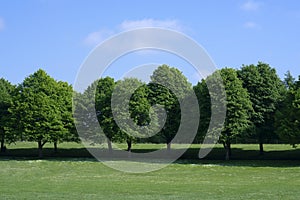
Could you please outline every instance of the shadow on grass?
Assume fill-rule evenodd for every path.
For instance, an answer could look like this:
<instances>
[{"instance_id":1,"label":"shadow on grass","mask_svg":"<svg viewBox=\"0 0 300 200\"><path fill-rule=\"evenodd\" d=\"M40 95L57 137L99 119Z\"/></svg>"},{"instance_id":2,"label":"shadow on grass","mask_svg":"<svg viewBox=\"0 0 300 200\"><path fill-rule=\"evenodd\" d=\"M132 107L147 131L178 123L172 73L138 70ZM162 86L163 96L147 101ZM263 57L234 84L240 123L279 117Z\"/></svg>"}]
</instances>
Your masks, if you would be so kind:
<instances>
[{"instance_id":1,"label":"shadow on grass","mask_svg":"<svg viewBox=\"0 0 300 200\"><path fill-rule=\"evenodd\" d=\"M241 148L232 148L232 156L230 161L224 161L224 148L215 148L203 159L198 159L199 148L189 148L175 163L181 164L210 164L226 166L245 166L260 167L264 166L277 167L296 167L300 166L300 149L296 149L272 151L267 151L261 156L257 150L245 150ZM53 148L44 148L43 151L44 158L43 159L51 161L98 161L90 154L89 150L95 152L101 153L103 160L116 160L120 161L124 155L124 152L114 150L111 155L106 149L100 149L92 148L88 149L84 148L62 148L55 152ZM37 154L37 148L19 148L17 149L9 149L4 153L0 153L0 160L34 160L38 159ZM150 159L142 159L142 156L135 159L134 157L129 159L133 161L153 162L164 163L168 162L168 157L154 157ZM133 149L132 152L137 153L148 153L158 150L156 149ZM170 154L166 149L164 155L169 155L173 153L178 153L179 149L173 149Z\"/></svg>"}]
</instances>

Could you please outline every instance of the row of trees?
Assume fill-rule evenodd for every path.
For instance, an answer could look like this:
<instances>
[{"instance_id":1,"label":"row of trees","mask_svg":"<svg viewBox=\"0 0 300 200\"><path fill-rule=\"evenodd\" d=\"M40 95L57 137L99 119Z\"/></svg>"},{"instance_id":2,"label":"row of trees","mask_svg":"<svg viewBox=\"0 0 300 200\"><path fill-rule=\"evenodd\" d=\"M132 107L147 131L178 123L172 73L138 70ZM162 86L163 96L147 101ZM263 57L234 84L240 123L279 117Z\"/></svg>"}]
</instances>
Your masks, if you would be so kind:
<instances>
[{"instance_id":1,"label":"row of trees","mask_svg":"<svg viewBox=\"0 0 300 200\"><path fill-rule=\"evenodd\" d=\"M42 149L45 143L50 142L54 144L55 152L57 149L57 143L65 141L79 141L79 138L77 137L72 114L72 99L73 89L68 83L54 80L42 70L39 70L26 78L22 83L17 86L12 85L5 79L0 79L0 114L1 153L5 151L5 142L12 143L20 140L33 141L38 143L39 157L42 157Z\"/></svg>"},{"instance_id":2,"label":"row of trees","mask_svg":"<svg viewBox=\"0 0 300 200\"><path fill-rule=\"evenodd\" d=\"M94 112L94 108L89 108L94 105L93 100L95 95L95 108L97 115L97 119L101 127L107 138L109 151L112 150L111 142L126 142L128 147L127 150L130 151L133 142L145 142L166 143L169 150L171 147L171 142L176 134L180 125L181 115L179 102L183 100L192 90L192 84L188 82L187 78L176 68L171 68L166 65L162 65L155 71L151 77L151 82L147 84L135 78L129 78L117 81L110 77L102 78L96 81L92 84L81 94L77 94L75 102L75 118L79 121L78 126L86 131L86 135L82 136L83 139L97 143L103 143L104 138L100 131L95 132L95 128L91 123L92 119L90 113Z\"/></svg>"},{"instance_id":3,"label":"row of trees","mask_svg":"<svg viewBox=\"0 0 300 200\"><path fill-rule=\"evenodd\" d=\"M58 142L71 141L80 141L73 121L77 122L77 128L83 128L85 135L81 135L81 139L94 143L103 143L107 141L109 151L113 150L111 142L126 142L130 152L133 142L145 142L166 143L169 150L172 142L185 142L173 140L180 127L182 116L182 104L188 109L190 95L195 93L199 102L200 120L196 137L194 143L201 143L207 133L211 115L211 98L215 97L214 91L209 91L207 85L217 85L221 83L215 78L221 75L226 94L226 99L219 99L227 106L225 123L218 141L223 144L226 151L226 158L229 159L231 154L231 145L233 141L258 143L261 155L263 152L263 144L278 141L288 143L294 146L300 142L300 80L296 81L288 71L283 82L277 75L275 70L263 62L256 65L245 65L239 69L225 68L218 70L214 73L193 86L178 69L163 65L158 68L153 72L150 83L144 83L137 79L131 78L116 81L110 77L101 78L93 83L82 93L73 91L72 86L65 82L53 80L44 70L39 70L26 78L22 83L17 86L11 84L5 79L0 79L0 129L1 151L5 151L5 143L12 143L19 140L26 141L33 141L38 143L39 154L41 158L43 145L48 142L53 143L56 150ZM90 125L93 120L99 123L106 137L96 128ZM191 108L189 112L193 119L197 112ZM72 116L72 97L73 95L75 112ZM191 121L185 122L192 126L198 126ZM96 119L91 115L91 111L96 112Z\"/></svg>"},{"instance_id":4,"label":"row of trees","mask_svg":"<svg viewBox=\"0 0 300 200\"><path fill-rule=\"evenodd\" d=\"M227 99L227 108L225 124L219 141L223 144L226 151L226 160L231 156L231 144L234 139L250 140L254 139L255 143L259 144L260 155L264 153L263 144L273 139L277 139L275 124L276 119L275 114L286 95L286 89L284 86L284 82L277 76L276 71L267 64L263 63L259 63L256 65L252 65L244 66L238 70L227 68L222 69L219 71L224 83ZM207 82L213 80L214 74L196 85L194 88L199 97L199 99L205 102L199 104L206 124L203 124L204 128L199 129L201 135L205 134L205 126L209 122L211 105L209 103L210 95L206 85ZM286 139L286 134L281 134L281 139ZM296 141L288 141L291 142L298 142Z\"/></svg>"}]
</instances>

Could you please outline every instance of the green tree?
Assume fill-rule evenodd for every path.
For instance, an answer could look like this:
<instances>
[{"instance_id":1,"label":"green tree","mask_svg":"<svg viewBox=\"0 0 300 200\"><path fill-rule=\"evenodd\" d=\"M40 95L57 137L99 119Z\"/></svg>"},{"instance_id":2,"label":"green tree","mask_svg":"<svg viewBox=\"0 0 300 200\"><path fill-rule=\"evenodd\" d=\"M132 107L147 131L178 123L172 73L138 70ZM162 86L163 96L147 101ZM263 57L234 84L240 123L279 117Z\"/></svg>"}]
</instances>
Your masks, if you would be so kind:
<instances>
[{"instance_id":1,"label":"green tree","mask_svg":"<svg viewBox=\"0 0 300 200\"><path fill-rule=\"evenodd\" d=\"M243 81L243 85L248 91L254 112L252 114L251 120L255 126L255 134L259 144L260 154L264 154L263 145L266 140L275 136L274 131L274 117L276 109L283 97L284 91L284 87L282 82L276 73L276 69L272 68L267 64L259 62L257 65L253 65L243 66L238 72L239 78Z\"/></svg>"},{"instance_id":2,"label":"green tree","mask_svg":"<svg viewBox=\"0 0 300 200\"><path fill-rule=\"evenodd\" d=\"M96 102L100 100L99 95L97 90L98 80L96 80L90 85L82 93L74 91L73 96L73 110L74 120L76 125L76 129L81 133L80 137L82 142L86 142L92 145L97 144L101 144L105 141L105 137L102 130L99 127L99 115L102 111L99 111L99 103Z\"/></svg>"},{"instance_id":3,"label":"green tree","mask_svg":"<svg viewBox=\"0 0 300 200\"><path fill-rule=\"evenodd\" d=\"M204 79L202 79L200 83L199 81L195 87L193 88L197 97L199 106L200 114L200 119L197 136L196 137L197 143L202 143L202 142L204 138L207 133L211 117L211 105L210 96L208 88Z\"/></svg>"},{"instance_id":4,"label":"green tree","mask_svg":"<svg viewBox=\"0 0 300 200\"><path fill-rule=\"evenodd\" d=\"M293 88L295 85L295 78L291 75L290 71L287 71L286 75L285 73L284 84L287 89Z\"/></svg>"},{"instance_id":5,"label":"green tree","mask_svg":"<svg viewBox=\"0 0 300 200\"><path fill-rule=\"evenodd\" d=\"M112 142L127 142L127 151L131 151L132 143L140 137L146 137L149 132L149 125L154 123L151 120L151 113L150 104L147 99L148 93L148 89L146 85L137 79L133 78L128 78L115 82L113 78L109 77L105 77L95 81L85 90L83 94L79 93L75 95L75 118L77 121L77 127L82 128L87 135L83 136L85 139L94 143L102 143L106 137L109 152L112 152ZM96 123L91 121L95 120L92 112L96 112L97 122L101 126L101 130L94 127ZM93 103L93 97L95 100Z\"/></svg>"},{"instance_id":6,"label":"green tree","mask_svg":"<svg viewBox=\"0 0 300 200\"><path fill-rule=\"evenodd\" d=\"M2 78L0 80L0 134L1 148L1 152L5 152L5 141L10 142L8 143L14 142L18 138L8 129L12 128L11 125L11 115L9 111L9 110L13 103L13 96L15 92L15 86L6 80Z\"/></svg>"},{"instance_id":7,"label":"green tree","mask_svg":"<svg viewBox=\"0 0 300 200\"><path fill-rule=\"evenodd\" d=\"M112 142L114 138L115 135L118 134L119 129L118 129L117 125L114 120L111 107L111 102L112 94L114 90L115 86L115 82L113 78L109 77L105 77L98 80L97 82L95 98L95 106L98 120L102 129L105 134L107 138L107 142L109 151L110 153L112 150Z\"/></svg>"},{"instance_id":8,"label":"green tree","mask_svg":"<svg viewBox=\"0 0 300 200\"><path fill-rule=\"evenodd\" d=\"M54 151L57 152L57 143L60 142L78 142L80 141L75 127L74 120L72 113L72 100L73 90L72 86L67 83L68 82L59 81L55 83L56 91L56 95L52 95L56 97L54 100L56 100L56 104L57 108L60 113L60 120L62 124L63 128L62 127L58 127L57 131L53 132L53 134L51 140L53 142L54 146Z\"/></svg>"},{"instance_id":9,"label":"green tree","mask_svg":"<svg viewBox=\"0 0 300 200\"><path fill-rule=\"evenodd\" d=\"M132 143L133 142L140 138L147 138L151 136L159 127L155 113L157 111L152 109L151 105L148 99L149 94L149 90L148 86L135 78L127 78L117 82L115 90L112 99L113 99L112 106L113 115L115 120L118 125L119 132L116 136L116 141L126 141L127 145L127 151L131 151Z\"/></svg>"},{"instance_id":10,"label":"green tree","mask_svg":"<svg viewBox=\"0 0 300 200\"><path fill-rule=\"evenodd\" d=\"M38 154L40 158L43 157L42 149L45 143L50 142L56 142L62 138L62 134L66 133L68 130L70 119L61 119L67 115L64 111L68 109L60 102L65 102L61 99L66 98L63 87L58 87L59 84L44 71L41 69L29 76L18 86L18 94L15 99L15 103L10 110L13 116L13 120L18 121L19 126L15 131L22 135L22 138L28 141L33 141L38 143Z\"/></svg>"},{"instance_id":11,"label":"green tree","mask_svg":"<svg viewBox=\"0 0 300 200\"><path fill-rule=\"evenodd\" d=\"M226 151L226 157L225 155L226 160L230 159L231 155L231 144L233 139L239 135L243 133L243 131L249 127L251 123L249 114L252 110L251 102L247 90L243 88L242 81L237 77L237 73L235 69L228 68L224 68L207 77L205 82L211 84L212 88L216 85L220 84L216 76L218 72L221 75L226 93L227 108L226 117L223 129L220 136L219 140L223 145ZM210 96L218 95L213 91L210 94Z\"/></svg>"},{"instance_id":12,"label":"green tree","mask_svg":"<svg viewBox=\"0 0 300 200\"><path fill-rule=\"evenodd\" d=\"M177 69L166 65L162 65L157 68L153 73L151 77L151 81L148 85L150 90L150 95L149 95L151 106L156 104L164 106L167 114L165 124L160 133L164 141L167 145L167 149L170 150L172 141L177 132L180 125L181 116L180 103L178 103L182 101L191 93L192 89L192 85L188 81L186 77Z\"/></svg>"},{"instance_id":13,"label":"green tree","mask_svg":"<svg viewBox=\"0 0 300 200\"><path fill-rule=\"evenodd\" d=\"M296 145L300 143L300 86L300 78L299 76L299 80L295 82L294 79L289 72L286 75L285 80L285 84L287 88L287 92L286 92L284 100L280 105L280 106L277 110L275 116L275 127L276 132L281 140L290 144L294 147L296 147Z\"/></svg>"}]
</instances>

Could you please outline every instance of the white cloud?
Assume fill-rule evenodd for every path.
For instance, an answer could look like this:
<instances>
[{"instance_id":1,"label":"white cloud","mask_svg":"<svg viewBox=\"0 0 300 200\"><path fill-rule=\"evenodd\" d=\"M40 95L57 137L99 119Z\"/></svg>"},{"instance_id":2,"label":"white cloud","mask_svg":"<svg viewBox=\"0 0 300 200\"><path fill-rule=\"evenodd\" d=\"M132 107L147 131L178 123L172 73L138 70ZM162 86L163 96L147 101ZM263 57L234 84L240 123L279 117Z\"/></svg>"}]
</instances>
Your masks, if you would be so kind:
<instances>
[{"instance_id":1,"label":"white cloud","mask_svg":"<svg viewBox=\"0 0 300 200\"><path fill-rule=\"evenodd\" d=\"M244 23L244 27L248 29L252 29L259 28L259 25L257 23L249 21L249 22Z\"/></svg>"},{"instance_id":2,"label":"white cloud","mask_svg":"<svg viewBox=\"0 0 300 200\"><path fill-rule=\"evenodd\" d=\"M148 19L144 19L142 20L127 20L120 24L119 28L123 31L128 30L130 30L143 27L153 27L166 28L175 30L179 31L183 31L183 28L177 20L162 20Z\"/></svg>"},{"instance_id":3,"label":"white cloud","mask_svg":"<svg viewBox=\"0 0 300 200\"><path fill-rule=\"evenodd\" d=\"M98 44L106 39L110 36L113 35L114 32L111 30L103 29L95 32L93 32L89 34L88 35L84 40L84 44L88 45L89 46L93 46Z\"/></svg>"},{"instance_id":4,"label":"white cloud","mask_svg":"<svg viewBox=\"0 0 300 200\"><path fill-rule=\"evenodd\" d=\"M4 19L0 17L0 31L2 31L3 30L5 26Z\"/></svg>"},{"instance_id":5,"label":"white cloud","mask_svg":"<svg viewBox=\"0 0 300 200\"><path fill-rule=\"evenodd\" d=\"M257 2L252 0L248 0L248 1L243 4L242 3L241 9L247 11L257 11L261 8L262 4L261 2Z\"/></svg>"},{"instance_id":6,"label":"white cloud","mask_svg":"<svg viewBox=\"0 0 300 200\"><path fill-rule=\"evenodd\" d=\"M84 40L84 44L88 46L94 46L98 44L114 34L124 31L126 31L138 28L147 27L155 27L171 29L178 31L183 32L184 29L182 25L176 20L157 20L149 18L150 19L134 20L126 20L122 22L122 23L111 29L102 29L98 31L93 32L87 35L87 36Z\"/></svg>"}]
</instances>

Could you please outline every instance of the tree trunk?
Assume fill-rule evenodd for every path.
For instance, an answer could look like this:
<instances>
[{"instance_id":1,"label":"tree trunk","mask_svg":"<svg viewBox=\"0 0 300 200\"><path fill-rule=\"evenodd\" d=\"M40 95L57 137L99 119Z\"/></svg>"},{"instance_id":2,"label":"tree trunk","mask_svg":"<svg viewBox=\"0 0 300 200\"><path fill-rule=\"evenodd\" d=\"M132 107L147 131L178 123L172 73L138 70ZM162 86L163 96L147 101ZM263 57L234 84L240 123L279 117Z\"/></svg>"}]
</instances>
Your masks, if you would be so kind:
<instances>
[{"instance_id":1,"label":"tree trunk","mask_svg":"<svg viewBox=\"0 0 300 200\"><path fill-rule=\"evenodd\" d=\"M39 158L43 158L43 150L42 152L43 148L43 147L47 141L42 142L41 140L39 141L38 142L38 154Z\"/></svg>"},{"instance_id":2,"label":"tree trunk","mask_svg":"<svg viewBox=\"0 0 300 200\"><path fill-rule=\"evenodd\" d=\"M132 141L131 140L127 140L127 151L130 152L131 152L132 145Z\"/></svg>"},{"instance_id":3,"label":"tree trunk","mask_svg":"<svg viewBox=\"0 0 300 200\"><path fill-rule=\"evenodd\" d=\"M225 159L226 161L230 160L229 150L230 149L226 148L226 152Z\"/></svg>"},{"instance_id":4,"label":"tree trunk","mask_svg":"<svg viewBox=\"0 0 300 200\"><path fill-rule=\"evenodd\" d=\"M42 141L38 141L38 156L39 158L43 158L43 154L42 150L43 146Z\"/></svg>"},{"instance_id":5,"label":"tree trunk","mask_svg":"<svg viewBox=\"0 0 300 200\"><path fill-rule=\"evenodd\" d=\"M57 141L55 141L54 144L54 153L57 153L58 151L57 145Z\"/></svg>"},{"instance_id":6,"label":"tree trunk","mask_svg":"<svg viewBox=\"0 0 300 200\"><path fill-rule=\"evenodd\" d=\"M112 143L110 139L108 138L107 138L108 152L111 153L112 151Z\"/></svg>"},{"instance_id":7,"label":"tree trunk","mask_svg":"<svg viewBox=\"0 0 300 200\"><path fill-rule=\"evenodd\" d=\"M231 147L231 143L229 142L228 141L227 145L229 157L230 158L232 154Z\"/></svg>"},{"instance_id":8,"label":"tree trunk","mask_svg":"<svg viewBox=\"0 0 300 200\"><path fill-rule=\"evenodd\" d=\"M5 133L1 134L1 153L5 152L6 149L4 145L5 139L4 138L4 134Z\"/></svg>"},{"instance_id":9,"label":"tree trunk","mask_svg":"<svg viewBox=\"0 0 300 200\"><path fill-rule=\"evenodd\" d=\"M224 142L222 142L224 148L226 151L226 143Z\"/></svg>"},{"instance_id":10,"label":"tree trunk","mask_svg":"<svg viewBox=\"0 0 300 200\"><path fill-rule=\"evenodd\" d=\"M264 153L263 142L260 142L259 145L260 155L263 155Z\"/></svg>"},{"instance_id":11,"label":"tree trunk","mask_svg":"<svg viewBox=\"0 0 300 200\"><path fill-rule=\"evenodd\" d=\"M171 150L171 142L167 143L167 151L170 152Z\"/></svg>"},{"instance_id":12,"label":"tree trunk","mask_svg":"<svg viewBox=\"0 0 300 200\"><path fill-rule=\"evenodd\" d=\"M223 146L224 146L226 152L225 156L225 160L230 160L231 154L232 154L231 151L231 143L229 142L225 142L227 143L223 142Z\"/></svg>"}]
</instances>

